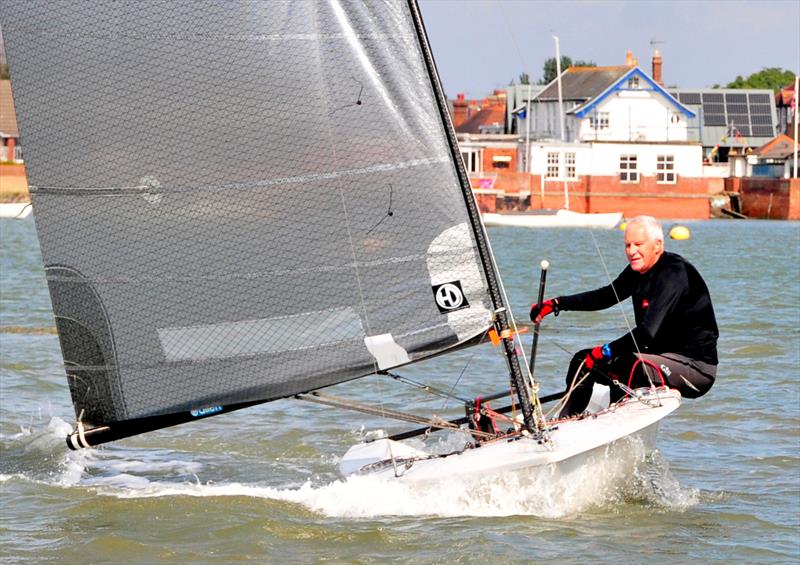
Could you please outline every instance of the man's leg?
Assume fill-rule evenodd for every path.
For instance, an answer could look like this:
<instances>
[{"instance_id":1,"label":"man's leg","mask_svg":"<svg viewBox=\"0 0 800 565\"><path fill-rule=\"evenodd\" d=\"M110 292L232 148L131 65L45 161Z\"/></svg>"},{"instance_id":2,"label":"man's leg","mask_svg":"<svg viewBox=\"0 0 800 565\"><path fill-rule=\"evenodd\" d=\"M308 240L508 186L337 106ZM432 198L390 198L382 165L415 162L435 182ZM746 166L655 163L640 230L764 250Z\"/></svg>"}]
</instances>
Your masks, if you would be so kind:
<instances>
[{"instance_id":1,"label":"man's leg","mask_svg":"<svg viewBox=\"0 0 800 565\"><path fill-rule=\"evenodd\" d=\"M696 361L684 356L671 353L657 354L639 354L642 363L638 363L635 369L631 386L635 388L648 386L652 383L657 386L664 384L679 391L684 398L696 398L705 394L713 385L716 372L715 366Z\"/></svg>"}]
</instances>

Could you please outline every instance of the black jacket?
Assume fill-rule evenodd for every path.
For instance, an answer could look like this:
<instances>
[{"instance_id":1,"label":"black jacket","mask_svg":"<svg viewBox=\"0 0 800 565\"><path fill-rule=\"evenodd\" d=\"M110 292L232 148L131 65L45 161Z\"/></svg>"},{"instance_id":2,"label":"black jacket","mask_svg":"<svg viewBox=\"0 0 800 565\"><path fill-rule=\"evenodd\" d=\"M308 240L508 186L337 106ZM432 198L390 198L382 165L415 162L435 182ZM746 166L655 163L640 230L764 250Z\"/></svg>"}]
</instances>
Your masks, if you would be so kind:
<instances>
[{"instance_id":1,"label":"black jacket","mask_svg":"<svg viewBox=\"0 0 800 565\"><path fill-rule=\"evenodd\" d=\"M671 352L714 365L718 365L717 348L718 329L708 289L702 277L693 266L679 255L665 251L653 267L643 275L632 270L630 266L626 267L612 284L595 290L573 295L557 297L559 310L593 311L607 308L632 296L636 326L632 331L609 343L614 358L624 353L638 351L655 354Z\"/></svg>"}]
</instances>

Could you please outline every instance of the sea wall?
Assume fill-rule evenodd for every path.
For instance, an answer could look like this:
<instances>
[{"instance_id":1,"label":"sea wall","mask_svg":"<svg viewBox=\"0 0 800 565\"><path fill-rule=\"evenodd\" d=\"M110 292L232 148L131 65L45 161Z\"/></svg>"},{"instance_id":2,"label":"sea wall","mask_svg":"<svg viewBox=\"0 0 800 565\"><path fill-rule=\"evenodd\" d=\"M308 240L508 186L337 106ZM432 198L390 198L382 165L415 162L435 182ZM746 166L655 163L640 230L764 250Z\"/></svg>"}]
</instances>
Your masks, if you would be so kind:
<instances>
[{"instance_id":1,"label":"sea wall","mask_svg":"<svg viewBox=\"0 0 800 565\"><path fill-rule=\"evenodd\" d=\"M729 183L734 192L739 192L741 201L742 213L751 218L765 219L800 220L800 179L750 178L732 179L739 182Z\"/></svg>"},{"instance_id":2,"label":"sea wall","mask_svg":"<svg viewBox=\"0 0 800 565\"><path fill-rule=\"evenodd\" d=\"M29 201L29 197L26 173L24 165L19 163L0 163L0 202L8 202Z\"/></svg>"}]
</instances>

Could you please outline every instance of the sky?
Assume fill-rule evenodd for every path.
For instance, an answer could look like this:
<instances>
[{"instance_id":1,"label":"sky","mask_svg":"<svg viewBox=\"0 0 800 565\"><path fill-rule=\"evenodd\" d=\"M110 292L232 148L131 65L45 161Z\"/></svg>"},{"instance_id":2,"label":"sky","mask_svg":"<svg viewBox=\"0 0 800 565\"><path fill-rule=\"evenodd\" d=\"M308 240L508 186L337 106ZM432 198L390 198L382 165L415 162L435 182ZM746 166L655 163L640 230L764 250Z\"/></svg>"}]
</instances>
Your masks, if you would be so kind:
<instances>
[{"instance_id":1,"label":"sky","mask_svg":"<svg viewBox=\"0 0 800 565\"><path fill-rule=\"evenodd\" d=\"M468 98L481 98L519 78L520 73L528 72L535 83L541 78L544 60L555 55L554 35L559 37L561 54L576 60L590 60L600 66L623 65L628 48L638 57L640 67L650 74L653 48L659 49L663 59L663 78L665 85L686 88L701 88L727 84L740 75L745 77L766 67L777 67L800 73L800 0L418 0L435 60L448 98L464 92Z\"/></svg>"}]
</instances>

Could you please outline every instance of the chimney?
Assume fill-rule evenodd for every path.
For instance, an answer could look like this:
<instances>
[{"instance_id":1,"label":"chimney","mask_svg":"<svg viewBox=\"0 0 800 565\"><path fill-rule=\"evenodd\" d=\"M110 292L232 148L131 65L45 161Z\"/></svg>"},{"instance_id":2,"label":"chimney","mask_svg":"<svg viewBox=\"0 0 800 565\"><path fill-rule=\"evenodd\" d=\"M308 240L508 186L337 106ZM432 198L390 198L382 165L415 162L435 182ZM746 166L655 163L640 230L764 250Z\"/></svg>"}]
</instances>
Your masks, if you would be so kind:
<instances>
[{"instance_id":1,"label":"chimney","mask_svg":"<svg viewBox=\"0 0 800 565\"><path fill-rule=\"evenodd\" d=\"M660 53L658 49L656 49L653 54L652 61L652 77L654 81L663 87L664 85L662 77L662 58Z\"/></svg>"},{"instance_id":2,"label":"chimney","mask_svg":"<svg viewBox=\"0 0 800 565\"><path fill-rule=\"evenodd\" d=\"M456 100L453 103L453 125L457 130L468 118L467 103L465 99L465 94L459 93Z\"/></svg>"},{"instance_id":3,"label":"chimney","mask_svg":"<svg viewBox=\"0 0 800 565\"><path fill-rule=\"evenodd\" d=\"M632 53L630 49L629 48L626 52L626 59L625 66L630 67L634 66L633 61L633 57Z\"/></svg>"}]
</instances>

